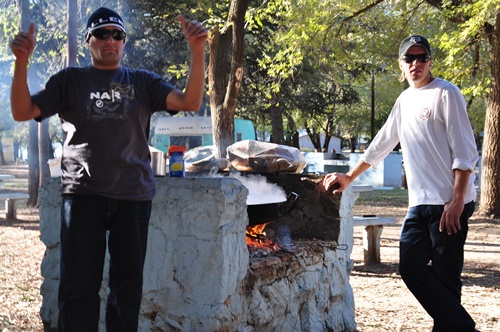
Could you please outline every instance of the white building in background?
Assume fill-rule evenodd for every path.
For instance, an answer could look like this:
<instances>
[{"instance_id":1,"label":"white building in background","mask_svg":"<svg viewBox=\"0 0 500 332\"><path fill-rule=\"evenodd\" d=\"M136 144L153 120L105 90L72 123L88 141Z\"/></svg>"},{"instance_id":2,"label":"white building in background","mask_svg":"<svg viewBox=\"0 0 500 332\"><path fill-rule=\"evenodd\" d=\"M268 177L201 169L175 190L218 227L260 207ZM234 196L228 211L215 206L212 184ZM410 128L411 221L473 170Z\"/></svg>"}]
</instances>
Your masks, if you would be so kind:
<instances>
[{"instance_id":1,"label":"white building in background","mask_svg":"<svg viewBox=\"0 0 500 332\"><path fill-rule=\"evenodd\" d=\"M361 174L353 181L353 185L370 185L374 187L386 187L401 188L402 184L403 170L402 165L403 157L401 153L397 152L392 152L375 168L371 167ZM350 153L349 158L349 169L353 169L359 161L363 153Z\"/></svg>"},{"instance_id":2,"label":"white building in background","mask_svg":"<svg viewBox=\"0 0 500 332\"><path fill-rule=\"evenodd\" d=\"M299 145L301 149L309 149L313 152L315 148L312 142L305 129L302 129L298 131L299 135ZM331 136L328 148L326 152L332 152L333 148L338 153L342 152L341 151L341 137L335 136ZM325 139L325 134L321 132L320 137L321 146L323 146Z\"/></svg>"}]
</instances>

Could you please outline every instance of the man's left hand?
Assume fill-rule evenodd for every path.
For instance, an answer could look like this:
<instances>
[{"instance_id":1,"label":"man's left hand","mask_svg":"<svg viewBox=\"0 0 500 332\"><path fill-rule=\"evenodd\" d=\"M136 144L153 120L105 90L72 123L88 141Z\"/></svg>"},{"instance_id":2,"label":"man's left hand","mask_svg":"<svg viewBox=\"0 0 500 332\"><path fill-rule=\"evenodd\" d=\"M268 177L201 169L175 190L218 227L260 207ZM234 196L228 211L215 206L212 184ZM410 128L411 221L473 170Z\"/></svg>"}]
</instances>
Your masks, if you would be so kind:
<instances>
[{"instance_id":1,"label":"man's left hand","mask_svg":"<svg viewBox=\"0 0 500 332\"><path fill-rule=\"evenodd\" d=\"M453 200L445 205L443 213L440 222L439 228L440 232L446 231L448 235L455 234L461 230L460 217L464 209L464 205L463 201L459 202Z\"/></svg>"},{"instance_id":2,"label":"man's left hand","mask_svg":"<svg viewBox=\"0 0 500 332\"><path fill-rule=\"evenodd\" d=\"M178 18L181 23L182 29L184 36L192 48L200 45L204 47L204 45L208 37L208 29L201 23L195 20L189 21L182 15L178 15Z\"/></svg>"}]
</instances>

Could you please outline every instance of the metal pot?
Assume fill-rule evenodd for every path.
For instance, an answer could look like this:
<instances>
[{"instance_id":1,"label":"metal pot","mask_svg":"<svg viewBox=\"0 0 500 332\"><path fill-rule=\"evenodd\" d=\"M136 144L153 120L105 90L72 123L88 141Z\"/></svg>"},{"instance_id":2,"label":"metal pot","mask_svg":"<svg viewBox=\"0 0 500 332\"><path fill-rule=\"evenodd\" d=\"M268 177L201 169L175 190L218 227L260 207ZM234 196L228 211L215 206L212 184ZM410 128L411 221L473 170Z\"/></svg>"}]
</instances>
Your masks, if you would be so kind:
<instances>
[{"instance_id":1,"label":"metal pot","mask_svg":"<svg viewBox=\"0 0 500 332\"><path fill-rule=\"evenodd\" d=\"M288 195L287 199L279 202L266 203L262 204L251 204L247 206L247 210L249 221L249 225L253 225L262 224L273 221L287 214L295 207L297 199L300 197L296 192L292 192Z\"/></svg>"},{"instance_id":2,"label":"metal pot","mask_svg":"<svg viewBox=\"0 0 500 332\"><path fill-rule=\"evenodd\" d=\"M150 152L151 156L151 163L150 161L151 166L154 176L165 176L166 174L166 155L164 152L158 151L152 151L154 152Z\"/></svg>"}]
</instances>

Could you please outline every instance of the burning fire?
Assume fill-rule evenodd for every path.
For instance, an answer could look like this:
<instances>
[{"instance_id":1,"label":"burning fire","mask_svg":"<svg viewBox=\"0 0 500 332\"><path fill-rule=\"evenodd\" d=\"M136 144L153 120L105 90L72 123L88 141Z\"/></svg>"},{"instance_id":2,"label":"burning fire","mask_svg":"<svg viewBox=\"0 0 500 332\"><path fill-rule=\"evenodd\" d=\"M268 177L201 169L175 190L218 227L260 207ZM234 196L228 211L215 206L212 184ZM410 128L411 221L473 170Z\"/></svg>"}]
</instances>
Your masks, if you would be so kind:
<instances>
[{"instance_id":1,"label":"burning fire","mask_svg":"<svg viewBox=\"0 0 500 332\"><path fill-rule=\"evenodd\" d=\"M246 243L249 249L263 249L268 250L274 252L281 250L280 249L279 245L275 243L266 237L266 233L264 230L268 222L263 224L259 224L250 226L247 226L246 231Z\"/></svg>"}]
</instances>

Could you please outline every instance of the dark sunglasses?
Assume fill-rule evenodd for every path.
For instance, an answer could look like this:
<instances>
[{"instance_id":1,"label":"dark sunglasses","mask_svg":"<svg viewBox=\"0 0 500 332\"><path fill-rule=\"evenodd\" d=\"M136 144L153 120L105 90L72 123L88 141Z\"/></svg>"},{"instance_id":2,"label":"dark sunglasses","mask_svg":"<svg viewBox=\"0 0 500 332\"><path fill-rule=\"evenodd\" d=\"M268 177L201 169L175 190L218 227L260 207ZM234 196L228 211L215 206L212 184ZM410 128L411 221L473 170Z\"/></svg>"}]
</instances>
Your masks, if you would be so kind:
<instances>
[{"instance_id":1,"label":"dark sunglasses","mask_svg":"<svg viewBox=\"0 0 500 332\"><path fill-rule=\"evenodd\" d=\"M415 61L415 59L417 59L419 63L420 62L426 63L427 62L431 59L431 56L426 54L418 54L414 55L413 54L409 55L405 55L401 57L401 60L405 62L406 63L411 63Z\"/></svg>"},{"instance_id":2,"label":"dark sunglasses","mask_svg":"<svg viewBox=\"0 0 500 332\"><path fill-rule=\"evenodd\" d=\"M111 35L114 40L122 40L126 38L126 34L124 31L117 29L112 30L108 30L103 28L99 29L91 30L90 35L91 35L97 38L97 39L104 40L108 39L110 35Z\"/></svg>"}]
</instances>

